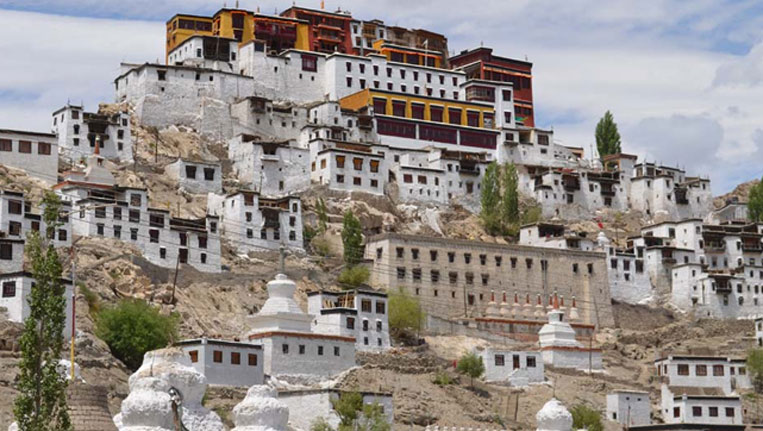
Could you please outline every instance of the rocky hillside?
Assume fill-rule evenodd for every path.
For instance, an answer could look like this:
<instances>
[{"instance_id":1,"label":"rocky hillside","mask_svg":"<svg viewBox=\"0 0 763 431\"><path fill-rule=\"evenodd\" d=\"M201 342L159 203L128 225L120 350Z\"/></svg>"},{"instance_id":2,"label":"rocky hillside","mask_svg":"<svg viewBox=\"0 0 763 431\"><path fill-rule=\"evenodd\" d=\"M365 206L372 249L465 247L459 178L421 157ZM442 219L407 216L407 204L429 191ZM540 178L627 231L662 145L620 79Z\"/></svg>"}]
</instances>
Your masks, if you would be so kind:
<instances>
[{"instance_id":1,"label":"rocky hillside","mask_svg":"<svg viewBox=\"0 0 763 431\"><path fill-rule=\"evenodd\" d=\"M758 184L760 180L754 180L737 185L731 192L718 196L714 198L713 203L715 208L721 208L728 202L736 200L740 202L747 202L751 188Z\"/></svg>"}]
</instances>

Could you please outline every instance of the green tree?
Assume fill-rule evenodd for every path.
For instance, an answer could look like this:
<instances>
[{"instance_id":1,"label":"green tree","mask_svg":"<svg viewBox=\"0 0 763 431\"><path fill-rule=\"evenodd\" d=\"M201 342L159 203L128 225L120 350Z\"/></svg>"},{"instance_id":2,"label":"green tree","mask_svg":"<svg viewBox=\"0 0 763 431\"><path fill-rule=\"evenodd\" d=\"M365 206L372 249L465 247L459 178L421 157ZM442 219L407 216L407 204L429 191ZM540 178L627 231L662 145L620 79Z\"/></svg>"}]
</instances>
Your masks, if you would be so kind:
<instances>
[{"instance_id":1,"label":"green tree","mask_svg":"<svg viewBox=\"0 0 763 431\"><path fill-rule=\"evenodd\" d=\"M357 392L344 392L337 398L332 400L332 406L340 420L337 431L389 431L391 427L383 413L383 409L378 403L368 404L364 405L362 395ZM326 422L319 419L314 422L311 427L311 431L328 431L332 429Z\"/></svg>"},{"instance_id":2,"label":"green tree","mask_svg":"<svg viewBox=\"0 0 763 431\"><path fill-rule=\"evenodd\" d=\"M363 407L363 402L362 395L357 392L344 392L337 398L332 400L332 406L340 420L338 430L352 430L356 422Z\"/></svg>"},{"instance_id":3,"label":"green tree","mask_svg":"<svg viewBox=\"0 0 763 431\"><path fill-rule=\"evenodd\" d=\"M310 431L333 431L333 429L325 418L321 416L317 418L312 422L310 427Z\"/></svg>"},{"instance_id":4,"label":"green tree","mask_svg":"<svg viewBox=\"0 0 763 431\"><path fill-rule=\"evenodd\" d=\"M473 380L482 376L485 371L485 367L481 357L472 352L468 352L461 356L461 357L458 361L456 368L458 372L467 376L470 378L470 385L473 389Z\"/></svg>"},{"instance_id":5,"label":"green tree","mask_svg":"<svg viewBox=\"0 0 763 431\"><path fill-rule=\"evenodd\" d=\"M501 233L502 229L501 217L499 204L500 196L499 167L495 161L488 165L482 180L481 187L481 205L480 216L483 226L488 233L492 235L497 235Z\"/></svg>"},{"instance_id":6,"label":"green tree","mask_svg":"<svg viewBox=\"0 0 763 431\"><path fill-rule=\"evenodd\" d=\"M327 209L325 202L323 198L319 198L316 207L316 211L318 218L318 232L322 233L326 232L328 220Z\"/></svg>"},{"instance_id":7,"label":"green tree","mask_svg":"<svg viewBox=\"0 0 763 431\"><path fill-rule=\"evenodd\" d=\"M515 165L513 163L504 165L503 173L501 208L502 217L505 228L517 224L520 220L518 182L518 177Z\"/></svg>"},{"instance_id":8,"label":"green tree","mask_svg":"<svg viewBox=\"0 0 763 431\"><path fill-rule=\"evenodd\" d=\"M175 315L167 316L160 314L159 310L149 305L144 301L135 299L131 300L123 300L114 307L102 310L98 315L96 321L95 334L108 345L113 355L125 363L128 368L135 370L141 365L144 354L149 351L165 347L177 338L177 320Z\"/></svg>"},{"instance_id":9,"label":"green tree","mask_svg":"<svg viewBox=\"0 0 763 431\"><path fill-rule=\"evenodd\" d=\"M344 262L350 266L354 266L362 260L363 251L362 242L362 229L361 224L358 218L354 216L351 210L347 210L344 215L343 222L343 227L341 235L344 251Z\"/></svg>"},{"instance_id":10,"label":"green tree","mask_svg":"<svg viewBox=\"0 0 763 431\"><path fill-rule=\"evenodd\" d=\"M408 339L420 331L426 318L426 314L422 309L418 299L414 298L407 294L401 288L396 292L390 293L388 298L389 310L388 318L390 331L393 336L399 339Z\"/></svg>"},{"instance_id":11,"label":"green tree","mask_svg":"<svg viewBox=\"0 0 763 431\"><path fill-rule=\"evenodd\" d=\"M72 429L67 410L66 395L67 379L58 369L58 365L64 340L63 335L66 317L66 304L65 289L61 281L63 267L50 239L60 225L59 214L61 203L58 197L52 192L46 192L42 200L43 212L42 216L46 229L44 238L37 232L33 232L28 236L27 251L32 267L32 275L35 280L28 298L29 316L24 322L25 328L20 340L21 358L18 366L19 372L17 387L19 393L14 402L14 415L20 431L67 431Z\"/></svg>"},{"instance_id":12,"label":"green tree","mask_svg":"<svg viewBox=\"0 0 763 431\"><path fill-rule=\"evenodd\" d=\"M589 431L603 431L603 426L600 413L596 410L582 404L578 404L571 409L571 413L573 417L573 429L585 429Z\"/></svg>"},{"instance_id":13,"label":"green tree","mask_svg":"<svg viewBox=\"0 0 763 431\"><path fill-rule=\"evenodd\" d=\"M365 283L367 283L370 277L370 270L365 266L357 265L353 267L345 268L339 276L338 280L340 283L355 287L357 287Z\"/></svg>"},{"instance_id":14,"label":"green tree","mask_svg":"<svg viewBox=\"0 0 763 431\"><path fill-rule=\"evenodd\" d=\"M595 134L597 149L599 153L599 157L603 159L607 155L621 153L621 140L617 125L614 121L613 116L610 111L607 111L597 124Z\"/></svg>"},{"instance_id":15,"label":"green tree","mask_svg":"<svg viewBox=\"0 0 763 431\"><path fill-rule=\"evenodd\" d=\"M750 221L755 222L763 222L763 178L758 184L757 184L751 188L748 198L748 217Z\"/></svg>"}]
</instances>

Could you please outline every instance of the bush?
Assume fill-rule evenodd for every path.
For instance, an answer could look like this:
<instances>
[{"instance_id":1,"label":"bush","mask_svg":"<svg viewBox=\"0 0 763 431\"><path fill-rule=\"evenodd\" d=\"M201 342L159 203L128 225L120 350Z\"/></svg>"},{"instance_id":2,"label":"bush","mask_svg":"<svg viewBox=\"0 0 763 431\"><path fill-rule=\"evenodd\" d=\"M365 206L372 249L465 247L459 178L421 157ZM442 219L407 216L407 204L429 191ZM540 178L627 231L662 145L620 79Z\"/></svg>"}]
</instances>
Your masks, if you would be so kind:
<instances>
[{"instance_id":1,"label":"bush","mask_svg":"<svg viewBox=\"0 0 763 431\"><path fill-rule=\"evenodd\" d=\"M176 316L164 316L155 308L140 300L123 300L114 307L102 310L98 315L96 321L95 334L105 342L106 342L114 356L122 361L129 369L136 370L141 365L144 354L149 351L165 347L174 341L177 337L177 321Z\"/></svg>"},{"instance_id":2,"label":"bush","mask_svg":"<svg viewBox=\"0 0 763 431\"><path fill-rule=\"evenodd\" d=\"M571 413L573 417L573 429L585 429L589 431L603 431L603 427L600 413L596 410L582 404L574 406L571 410Z\"/></svg>"},{"instance_id":3,"label":"bush","mask_svg":"<svg viewBox=\"0 0 763 431\"><path fill-rule=\"evenodd\" d=\"M470 386L473 386L473 382L475 378L479 378L485 371L485 367L481 357L472 352L464 354L459 360L456 368L458 372L467 376L470 378Z\"/></svg>"},{"instance_id":4,"label":"bush","mask_svg":"<svg viewBox=\"0 0 763 431\"><path fill-rule=\"evenodd\" d=\"M444 386L453 384L454 380L446 371L442 370L437 371L433 380L433 383L440 386Z\"/></svg>"},{"instance_id":5,"label":"bush","mask_svg":"<svg viewBox=\"0 0 763 431\"><path fill-rule=\"evenodd\" d=\"M388 317L391 334L399 340L410 342L412 337L420 331L427 315L422 310L418 299L413 298L405 293L401 287L398 292L389 294L389 313Z\"/></svg>"},{"instance_id":6,"label":"bush","mask_svg":"<svg viewBox=\"0 0 763 431\"><path fill-rule=\"evenodd\" d=\"M317 418L312 422L310 427L310 431L333 431L333 429L325 418L321 416Z\"/></svg>"},{"instance_id":7,"label":"bush","mask_svg":"<svg viewBox=\"0 0 763 431\"><path fill-rule=\"evenodd\" d=\"M364 266L356 266L344 269L338 278L339 282L350 286L357 287L363 284L367 283L370 277L370 272L368 268Z\"/></svg>"},{"instance_id":8,"label":"bush","mask_svg":"<svg viewBox=\"0 0 763 431\"><path fill-rule=\"evenodd\" d=\"M331 255L331 247L329 241L322 237L316 237L312 240L311 244L313 251L318 255L323 257L327 257Z\"/></svg>"}]
</instances>

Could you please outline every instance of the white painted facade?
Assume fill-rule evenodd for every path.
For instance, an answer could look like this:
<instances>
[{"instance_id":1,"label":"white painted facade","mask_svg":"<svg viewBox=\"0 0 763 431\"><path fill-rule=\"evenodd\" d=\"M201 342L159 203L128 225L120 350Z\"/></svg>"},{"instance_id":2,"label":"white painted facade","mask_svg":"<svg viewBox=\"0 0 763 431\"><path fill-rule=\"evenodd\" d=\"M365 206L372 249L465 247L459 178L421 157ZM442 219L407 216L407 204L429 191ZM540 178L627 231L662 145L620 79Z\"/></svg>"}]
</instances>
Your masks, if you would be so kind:
<instances>
[{"instance_id":1,"label":"white painted facade","mask_svg":"<svg viewBox=\"0 0 763 431\"><path fill-rule=\"evenodd\" d=\"M763 318L758 318L756 319L755 320L755 332L756 346L759 347L763 347Z\"/></svg>"},{"instance_id":2,"label":"white painted facade","mask_svg":"<svg viewBox=\"0 0 763 431\"><path fill-rule=\"evenodd\" d=\"M32 287L35 281L31 274L27 272L11 272L5 273L0 270L0 308L5 308L8 320L15 322L22 323L30 316L30 310L28 301L32 291ZM72 319L72 297L73 289L71 280L61 278L60 282L64 290L62 294L66 300L65 309L66 316L63 331L64 339L71 339Z\"/></svg>"},{"instance_id":3,"label":"white painted facade","mask_svg":"<svg viewBox=\"0 0 763 431\"><path fill-rule=\"evenodd\" d=\"M25 241L22 239L16 239L0 238L0 274L15 273L23 270L24 250Z\"/></svg>"},{"instance_id":4,"label":"white painted facade","mask_svg":"<svg viewBox=\"0 0 763 431\"><path fill-rule=\"evenodd\" d=\"M298 251L303 251L303 227L300 198L296 196L287 196L279 198L269 198L252 191L239 191L228 195L221 200L222 208L217 208L214 213L221 214L222 236L240 253L247 253L252 251L273 250L278 250L282 245L291 250Z\"/></svg>"},{"instance_id":5,"label":"white painted facade","mask_svg":"<svg viewBox=\"0 0 763 431\"><path fill-rule=\"evenodd\" d=\"M84 160L90 155L98 153L105 158L121 162L133 161L133 154L130 121L130 114L126 112L120 112L113 114L90 113L84 111L84 106L67 105L52 113L52 125L51 129L58 137L58 151L65 158L73 161Z\"/></svg>"},{"instance_id":6,"label":"white painted facade","mask_svg":"<svg viewBox=\"0 0 763 431\"><path fill-rule=\"evenodd\" d=\"M333 389L307 389L305 390L284 390L278 392L278 399L289 407L289 421L291 426L296 429L308 430L316 419L323 418L335 429L339 423L339 418L333 408L332 401L341 396L341 392ZM394 420L394 408L392 394L384 393L361 392L364 405L378 404L382 409L387 423L392 424Z\"/></svg>"},{"instance_id":7,"label":"white painted facade","mask_svg":"<svg viewBox=\"0 0 763 431\"><path fill-rule=\"evenodd\" d=\"M264 354L264 373L270 376L289 375L308 375L326 378L333 376L355 366L355 337L321 334L313 331L311 327L313 316L303 312L293 297L296 287L295 283L282 274L277 274L276 279L267 283L268 299L259 312L250 318L250 330L247 336L250 342L262 346Z\"/></svg>"},{"instance_id":8,"label":"white painted facade","mask_svg":"<svg viewBox=\"0 0 763 431\"><path fill-rule=\"evenodd\" d=\"M176 345L189 355L193 367L205 376L209 385L240 387L249 387L263 384L264 380L262 347L248 343L204 338L179 341Z\"/></svg>"},{"instance_id":9,"label":"white painted facade","mask_svg":"<svg viewBox=\"0 0 763 431\"><path fill-rule=\"evenodd\" d=\"M257 96L249 96L233 102L230 109L233 120L237 122L241 133L247 135L248 139L269 142L280 142L294 144L299 140L308 121L308 115L309 109L303 105L297 105L288 101L275 102L272 100ZM236 134L233 139L237 138Z\"/></svg>"},{"instance_id":10,"label":"white painted facade","mask_svg":"<svg viewBox=\"0 0 763 431\"><path fill-rule=\"evenodd\" d=\"M316 139L310 142L311 176L311 182L318 184L325 185L332 190L355 192L362 192L377 195L384 195L387 170L384 153L370 145Z\"/></svg>"},{"instance_id":11,"label":"white painted facade","mask_svg":"<svg viewBox=\"0 0 763 431\"><path fill-rule=\"evenodd\" d=\"M606 419L628 427L633 426L648 425L651 423L650 414L651 406L649 393L643 391L621 390L616 390L606 395Z\"/></svg>"},{"instance_id":12,"label":"white painted facade","mask_svg":"<svg viewBox=\"0 0 763 431\"><path fill-rule=\"evenodd\" d=\"M666 378L668 386L703 388L719 388L725 396L735 393L737 389L748 389L752 387L744 359L724 357L677 355L669 355L654 361L658 376Z\"/></svg>"},{"instance_id":13,"label":"white painted facade","mask_svg":"<svg viewBox=\"0 0 763 431\"><path fill-rule=\"evenodd\" d=\"M356 338L356 351L365 351L380 352L391 348L389 331L388 316L387 294L367 289L357 289L340 292L321 291L308 293L308 313L314 316L313 325L313 331L318 333Z\"/></svg>"},{"instance_id":14,"label":"white painted facade","mask_svg":"<svg viewBox=\"0 0 763 431\"><path fill-rule=\"evenodd\" d=\"M58 155L59 151L58 140L55 134L13 130L0 129L0 165L22 170L32 177L38 178L51 185L57 183L58 167Z\"/></svg>"},{"instance_id":15,"label":"white painted facade","mask_svg":"<svg viewBox=\"0 0 763 431\"><path fill-rule=\"evenodd\" d=\"M177 182L180 189L196 194L217 193L222 193L222 169L220 163L214 163L188 160L180 158L165 167L165 174Z\"/></svg>"},{"instance_id":16,"label":"white painted facade","mask_svg":"<svg viewBox=\"0 0 763 431\"><path fill-rule=\"evenodd\" d=\"M68 202L74 212L71 217L72 230L76 235L110 238L134 244L149 262L165 268L175 268L178 263L190 265L202 272L221 272L219 218L213 215L194 220L175 218L166 210L149 207L148 190L112 185L107 178L102 183L94 182L100 177L111 176L103 167L90 165L86 174L73 173L54 188L64 201Z\"/></svg>"},{"instance_id":17,"label":"white painted facade","mask_svg":"<svg viewBox=\"0 0 763 431\"><path fill-rule=\"evenodd\" d=\"M37 208L33 211L33 203L26 200L23 193L17 192L0 190L0 235L3 239L24 241L30 232L35 231L45 234L47 227L41 215L45 208ZM58 248L71 246L71 237L72 231L68 214L72 210L68 202L62 202L60 212L66 216L59 219L60 224L53 234L53 245Z\"/></svg>"},{"instance_id":18,"label":"white painted facade","mask_svg":"<svg viewBox=\"0 0 763 431\"><path fill-rule=\"evenodd\" d=\"M650 216L663 215L673 219L700 218L706 217L711 211L713 197L708 179L687 177L684 170L656 165L652 163L637 163L634 168L631 184L630 202L631 208L641 211Z\"/></svg>"},{"instance_id":19,"label":"white painted facade","mask_svg":"<svg viewBox=\"0 0 763 431\"><path fill-rule=\"evenodd\" d=\"M184 125L192 128L201 134L214 139L225 140L240 133L237 122L232 120L230 104L239 99L254 94L255 81L252 77L216 70L185 66L172 66L146 63L142 65L123 65L123 73L115 79L116 101L129 103L138 121L145 126L166 127L172 125Z\"/></svg>"},{"instance_id":20,"label":"white painted facade","mask_svg":"<svg viewBox=\"0 0 763 431\"><path fill-rule=\"evenodd\" d=\"M192 66L234 73L238 73L238 42L234 39L212 36L196 35L188 38L168 53L167 64L181 66Z\"/></svg>"},{"instance_id":21,"label":"white painted facade","mask_svg":"<svg viewBox=\"0 0 763 431\"><path fill-rule=\"evenodd\" d=\"M532 384L540 383L544 381L544 363L540 352L528 351L517 351L493 348L485 348L476 352L481 359L485 367L484 380L490 383L494 383L507 384L514 387L523 387Z\"/></svg>"},{"instance_id":22,"label":"white painted facade","mask_svg":"<svg viewBox=\"0 0 763 431\"><path fill-rule=\"evenodd\" d=\"M309 150L290 146L286 143L259 141L252 136L241 134L228 141L229 159L233 161L233 171L240 181L251 189L259 192L267 196L283 196L288 194L301 192L307 189L310 183L310 176L309 172L310 156Z\"/></svg>"},{"instance_id":23,"label":"white painted facade","mask_svg":"<svg viewBox=\"0 0 763 431\"><path fill-rule=\"evenodd\" d=\"M663 419L666 424L687 423L685 424L730 425L743 424L743 410L741 401L738 396L721 396L689 395L681 393L674 393L664 384L661 391L662 399L661 405Z\"/></svg>"}]
</instances>

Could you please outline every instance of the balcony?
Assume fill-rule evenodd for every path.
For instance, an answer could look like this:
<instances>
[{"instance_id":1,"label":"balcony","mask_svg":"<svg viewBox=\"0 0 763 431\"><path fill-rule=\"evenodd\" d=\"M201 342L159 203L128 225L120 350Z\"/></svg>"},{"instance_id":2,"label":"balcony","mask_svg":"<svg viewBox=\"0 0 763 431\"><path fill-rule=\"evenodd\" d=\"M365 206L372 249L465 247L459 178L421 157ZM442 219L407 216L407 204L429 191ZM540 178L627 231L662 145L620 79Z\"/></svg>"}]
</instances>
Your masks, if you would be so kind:
<instances>
[{"instance_id":1,"label":"balcony","mask_svg":"<svg viewBox=\"0 0 763 431\"><path fill-rule=\"evenodd\" d=\"M602 196L613 197L615 196L615 191L612 189L606 189L602 188L600 192L600 193Z\"/></svg>"}]
</instances>

